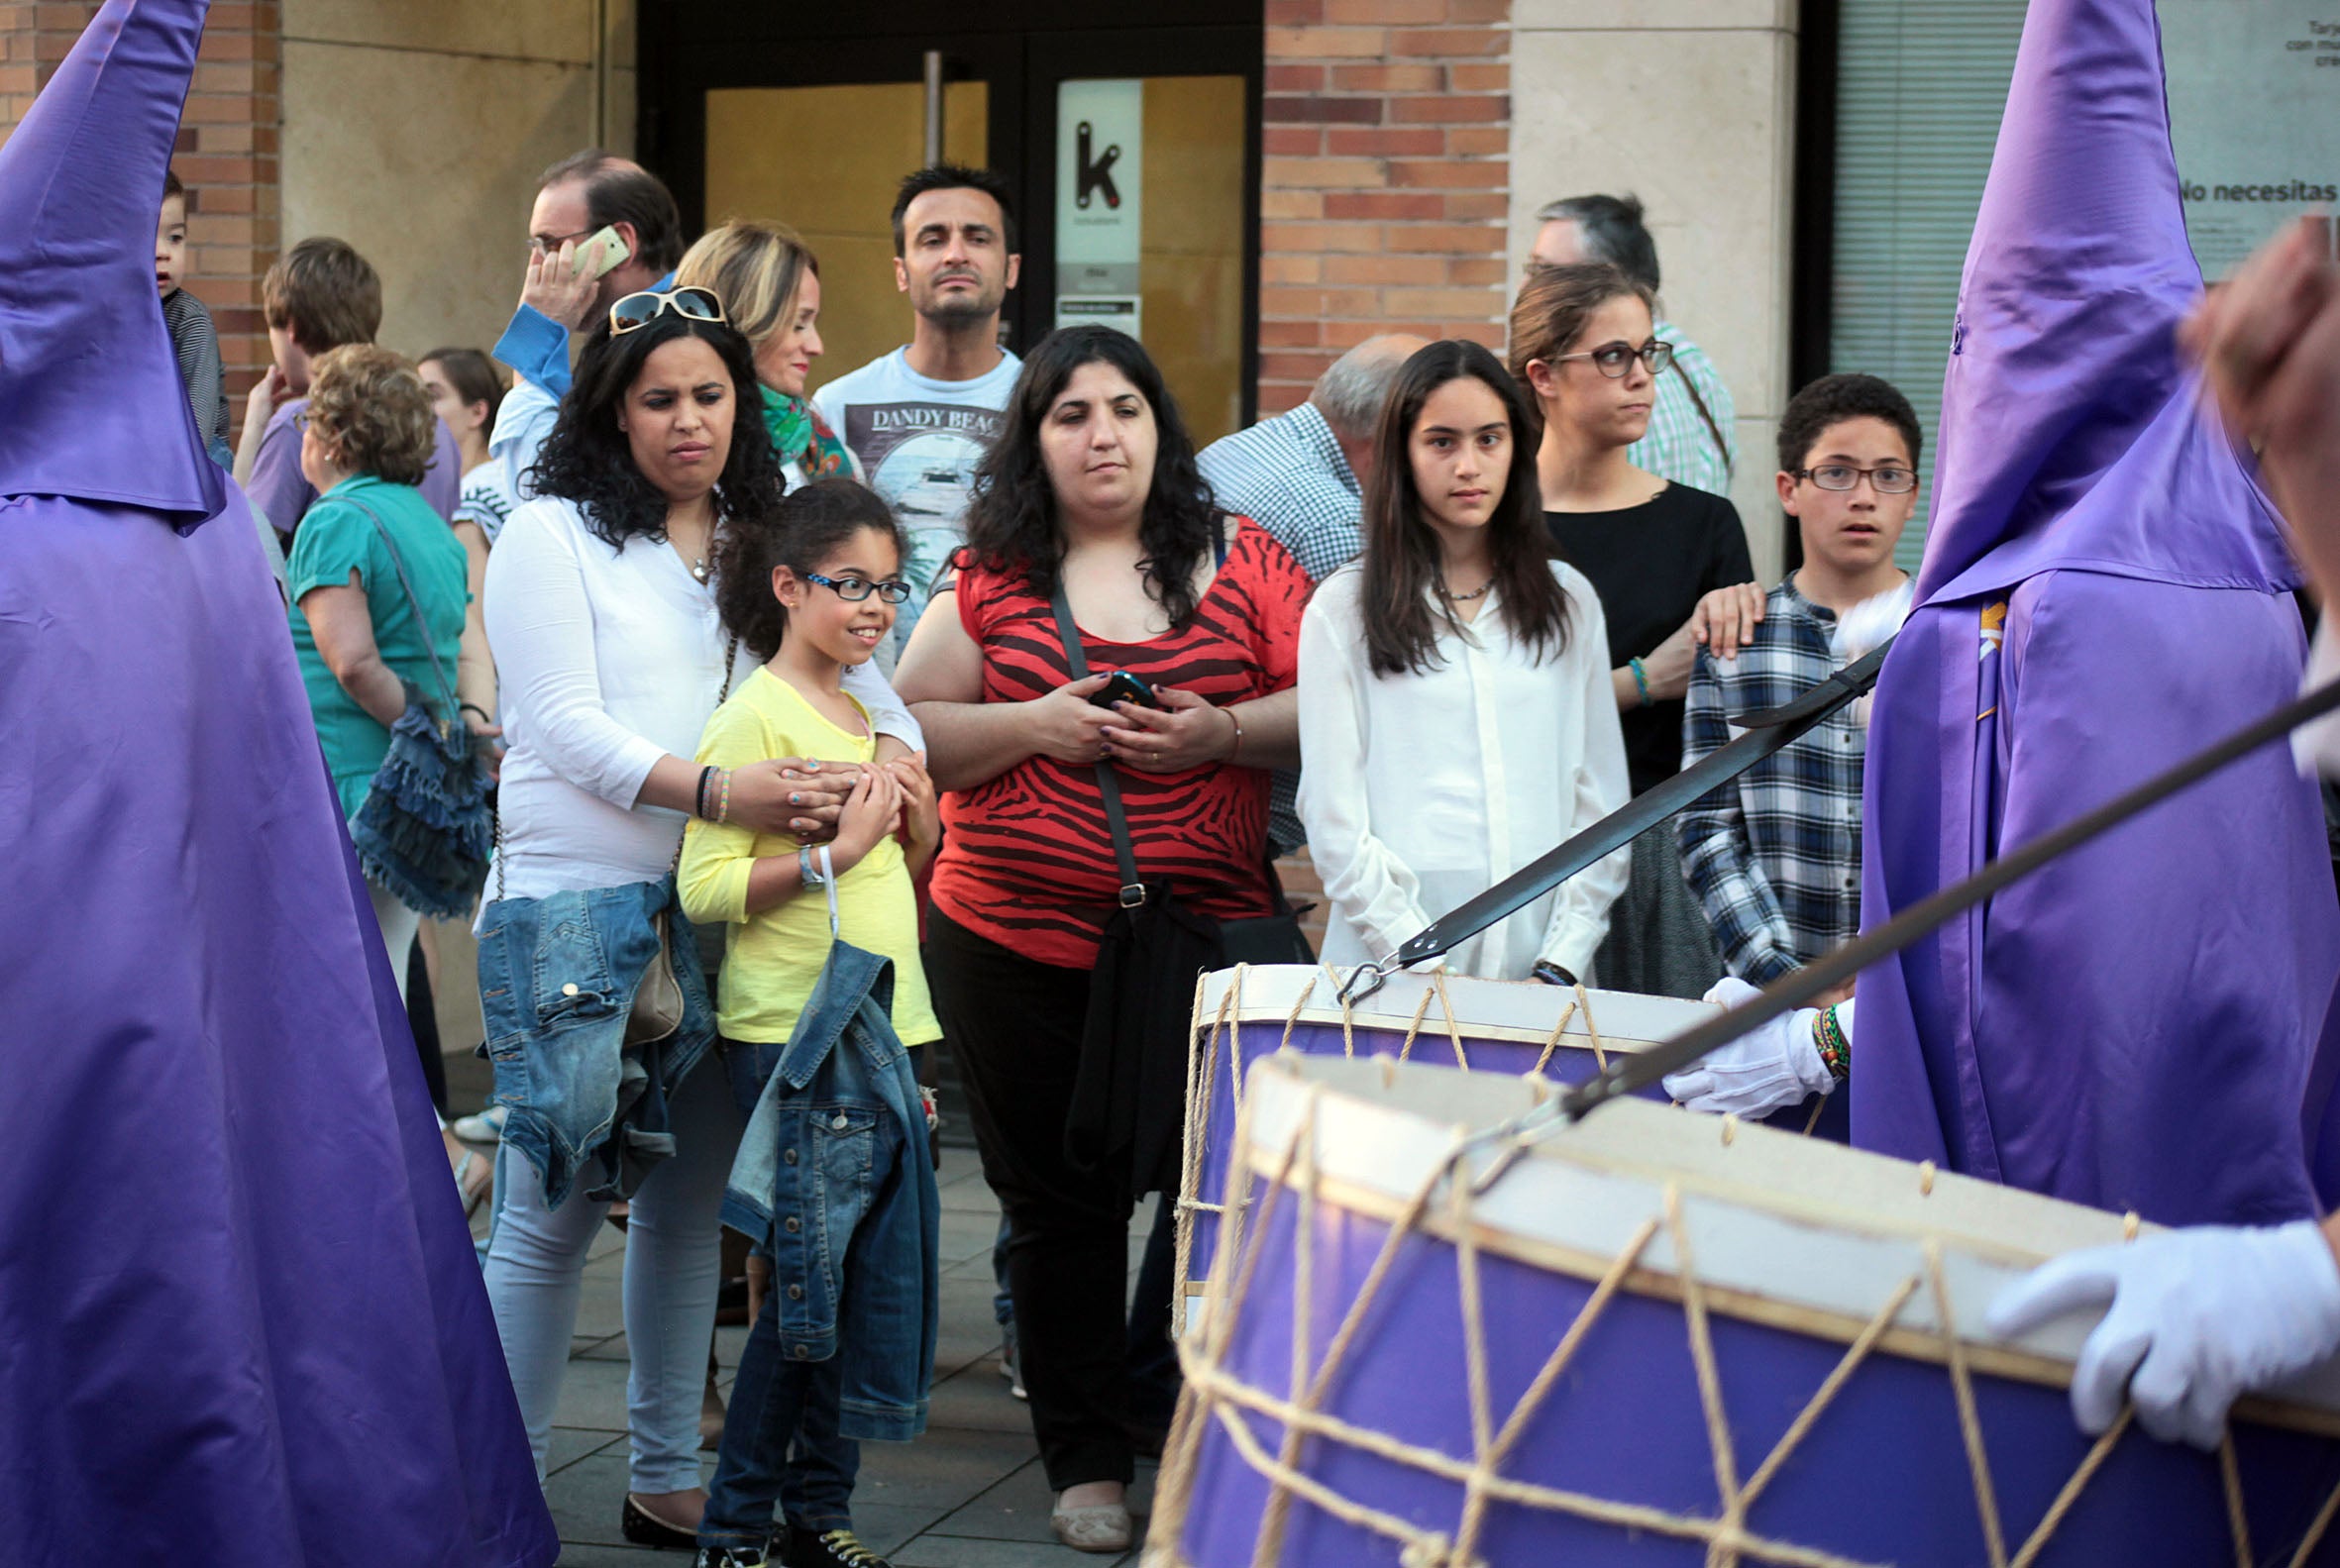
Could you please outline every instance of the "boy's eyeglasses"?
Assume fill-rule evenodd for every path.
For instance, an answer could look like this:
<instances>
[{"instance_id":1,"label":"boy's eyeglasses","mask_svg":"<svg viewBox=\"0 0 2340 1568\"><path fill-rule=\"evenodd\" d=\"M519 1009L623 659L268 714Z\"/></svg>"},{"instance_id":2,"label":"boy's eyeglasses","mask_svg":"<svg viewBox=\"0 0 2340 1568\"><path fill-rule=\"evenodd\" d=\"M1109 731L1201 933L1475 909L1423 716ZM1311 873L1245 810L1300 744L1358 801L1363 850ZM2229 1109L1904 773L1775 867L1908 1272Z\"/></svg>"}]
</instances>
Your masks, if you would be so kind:
<instances>
[{"instance_id":1,"label":"boy's eyeglasses","mask_svg":"<svg viewBox=\"0 0 2340 1568\"><path fill-rule=\"evenodd\" d=\"M1674 345L1652 340L1637 348L1622 344L1612 344L1596 350L1555 356L1551 364L1589 359L1603 376L1614 379L1625 377L1633 361L1639 358L1652 376L1662 373L1672 362Z\"/></svg>"},{"instance_id":2,"label":"boy's eyeglasses","mask_svg":"<svg viewBox=\"0 0 2340 1568\"><path fill-rule=\"evenodd\" d=\"M1822 489L1839 492L1855 490L1862 476L1867 476L1876 492L1882 495L1904 494L1913 491L1917 484L1917 474L1910 469L1889 465L1866 469L1844 465L1826 465L1795 470L1794 476L1800 479L1809 478L1814 485Z\"/></svg>"},{"instance_id":3,"label":"boy's eyeglasses","mask_svg":"<svg viewBox=\"0 0 2340 1568\"><path fill-rule=\"evenodd\" d=\"M619 336L648 325L660 315L670 310L691 319L722 324L727 320L721 300L712 290L690 284L665 291L645 290L627 294L611 305L608 315L611 336Z\"/></svg>"},{"instance_id":4,"label":"boy's eyeglasses","mask_svg":"<svg viewBox=\"0 0 2340 1568\"><path fill-rule=\"evenodd\" d=\"M816 574L806 573L801 575L804 580L827 587L848 602L864 602L874 591L885 603L898 604L905 602L911 591L909 584L899 579L875 582L855 575L834 578Z\"/></svg>"}]
</instances>

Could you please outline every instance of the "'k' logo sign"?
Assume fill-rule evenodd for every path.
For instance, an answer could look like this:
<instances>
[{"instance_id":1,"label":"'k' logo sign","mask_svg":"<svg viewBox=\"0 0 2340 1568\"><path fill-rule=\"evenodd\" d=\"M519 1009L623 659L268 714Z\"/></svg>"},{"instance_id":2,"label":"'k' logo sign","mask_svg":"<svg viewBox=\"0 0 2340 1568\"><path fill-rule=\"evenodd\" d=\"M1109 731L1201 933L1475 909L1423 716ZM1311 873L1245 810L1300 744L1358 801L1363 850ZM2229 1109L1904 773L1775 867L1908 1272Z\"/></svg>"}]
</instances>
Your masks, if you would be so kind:
<instances>
[{"instance_id":1,"label":"'k' logo sign","mask_svg":"<svg viewBox=\"0 0 2340 1568\"><path fill-rule=\"evenodd\" d=\"M1101 158L1093 157L1093 128L1091 122L1083 121L1077 125L1077 183L1076 206L1084 210L1091 206L1093 195L1102 192L1108 208L1118 209L1120 197L1111 171L1122 151L1117 143L1109 146Z\"/></svg>"}]
</instances>

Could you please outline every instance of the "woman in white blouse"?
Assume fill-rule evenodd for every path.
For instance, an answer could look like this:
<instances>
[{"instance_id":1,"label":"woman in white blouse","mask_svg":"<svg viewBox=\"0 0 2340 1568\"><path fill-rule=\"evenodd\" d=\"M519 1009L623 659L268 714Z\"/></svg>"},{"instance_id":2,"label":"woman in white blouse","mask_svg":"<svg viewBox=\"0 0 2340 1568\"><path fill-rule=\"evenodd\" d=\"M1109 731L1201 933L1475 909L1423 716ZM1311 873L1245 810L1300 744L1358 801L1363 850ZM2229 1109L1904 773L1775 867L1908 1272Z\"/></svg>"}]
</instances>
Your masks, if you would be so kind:
<instances>
[{"instance_id":1,"label":"woman in white blouse","mask_svg":"<svg viewBox=\"0 0 2340 1568\"><path fill-rule=\"evenodd\" d=\"M541 1474L581 1293L583 1268L614 1190L631 1196L624 1287L632 1465L621 1522L630 1540L688 1547L700 1516L699 1420L718 1282L718 1209L743 1120L718 1062L697 1060L710 1028L701 962L685 962L691 928L673 901L672 868L688 814L744 822L763 832L820 834L850 779L790 758L711 777L690 759L726 683L727 653L706 569L716 527L778 504L782 468L761 425L753 355L711 291L683 288L626 296L588 341L534 475L536 498L510 514L487 565L485 618L500 673L504 737L498 857L480 918L480 986L500 1102L509 1107L484 1278ZM665 913L692 1050L678 1053L643 1137L639 1067L620 1064L625 1019L656 952L652 920ZM864 668L846 679L881 732L880 759L920 745L916 727L881 676ZM631 1174L611 1179L602 1152L630 1161Z\"/></svg>"},{"instance_id":2,"label":"woman in white blouse","mask_svg":"<svg viewBox=\"0 0 2340 1568\"><path fill-rule=\"evenodd\" d=\"M1507 372L1484 347L1451 339L1430 345L1409 359L1391 392L1365 496L1363 555L1320 586L1303 621L1300 648L1302 774L1298 806L1331 908L1323 957L1336 967L1388 955L1433 920L1625 803L1630 793L1600 602L1581 574L1552 557L1537 483L1538 419ZM1612 856L1448 954L1447 967L1474 976L1569 984L1586 974L1630 866L1624 854Z\"/></svg>"}]
</instances>

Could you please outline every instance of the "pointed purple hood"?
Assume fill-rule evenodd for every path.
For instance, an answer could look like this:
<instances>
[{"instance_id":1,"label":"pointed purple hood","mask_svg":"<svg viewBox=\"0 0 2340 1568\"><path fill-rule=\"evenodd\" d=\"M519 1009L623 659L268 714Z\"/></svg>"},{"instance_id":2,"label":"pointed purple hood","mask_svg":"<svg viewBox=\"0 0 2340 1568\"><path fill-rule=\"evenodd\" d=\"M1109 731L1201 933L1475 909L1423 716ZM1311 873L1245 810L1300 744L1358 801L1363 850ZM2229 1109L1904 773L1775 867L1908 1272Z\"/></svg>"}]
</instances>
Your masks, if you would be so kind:
<instances>
[{"instance_id":1,"label":"pointed purple hood","mask_svg":"<svg viewBox=\"0 0 2340 1568\"><path fill-rule=\"evenodd\" d=\"M162 512L179 526L192 526L221 510L225 484L196 433L160 306L150 258L164 182L205 16L204 5L111 0L94 19L0 152L0 495L53 495L129 503Z\"/></svg>"},{"instance_id":2,"label":"pointed purple hood","mask_svg":"<svg viewBox=\"0 0 2340 1568\"><path fill-rule=\"evenodd\" d=\"M0 1155L0 1563L182 1562L256 1568L542 1568L560 1555L415 1046L324 763L277 593L241 493L200 454L148 268L165 161L206 13L202 0L110 0L0 158L0 1070L11 1117Z\"/></svg>"},{"instance_id":3,"label":"pointed purple hood","mask_svg":"<svg viewBox=\"0 0 2340 1568\"><path fill-rule=\"evenodd\" d=\"M2175 329L2201 294L2201 277L2187 241L2168 118L2158 23L2150 4L2057 4L2031 6L1990 172L1965 267L1944 393L1934 506L1918 587L1918 602L1983 593L2064 564L2207 585L2295 586L2276 515L2197 402L2175 344Z\"/></svg>"},{"instance_id":4,"label":"pointed purple hood","mask_svg":"<svg viewBox=\"0 0 2340 1568\"><path fill-rule=\"evenodd\" d=\"M1873 926L2212 742L2296 692L2305 647L2280 524L2240 458L2201 406L2173 340L2200 285L2182 225L2153 0L2033 0L1962 288L1944 399L1935 512L1914 610L1879 680L1866 756L1862 924ZM2318 798L2279 746L2243 762L2030 877L1861 978L1850 1119L1857 1144L2169 1223L2281 1221L2320 1211L2309 1168L2338 1071L2315 1063L2315 1030L2340 966L2340 931Z\"/></svg>"}]
</instances>

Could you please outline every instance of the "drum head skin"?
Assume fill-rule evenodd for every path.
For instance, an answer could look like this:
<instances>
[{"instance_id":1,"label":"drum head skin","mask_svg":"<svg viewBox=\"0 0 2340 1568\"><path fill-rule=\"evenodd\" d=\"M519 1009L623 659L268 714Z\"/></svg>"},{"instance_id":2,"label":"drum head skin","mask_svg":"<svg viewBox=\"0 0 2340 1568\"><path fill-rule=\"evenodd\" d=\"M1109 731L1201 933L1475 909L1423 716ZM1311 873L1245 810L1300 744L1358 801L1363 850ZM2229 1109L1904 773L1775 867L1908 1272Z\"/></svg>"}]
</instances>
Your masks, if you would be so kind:
<instances>
[{"instance_id":1,"label":"drum head skin","mask_svg":"<svg viewBox=\"0 0 2340 1568\"><path fill-rule=\"evenodd\" d=\"M1343 1005L1340 977L1324 966L1241 967L1207 975L1198 994L1178 1220L1188 1259L1177 1304L1179 1331L1209 1273L1218 1245L1220 1198L1226 1182L1242 1082L1252 1064L1280 1049L1316 1056L1394 1056L1512 1078L1535 1071L1557 1084L1574 1085L1594 1075L1613 1055L1636 1053L1683 1032L1715 1014L1714 1004L1627 993L1401 972L1364 999ZM1843 1097L1811 1099L1774 1115L1771 1124L1843 1142L1848 1133ZM1662 1101L1662 1091L1652 1086L1645 1095Z\"/></svg>"}]
</instances>

